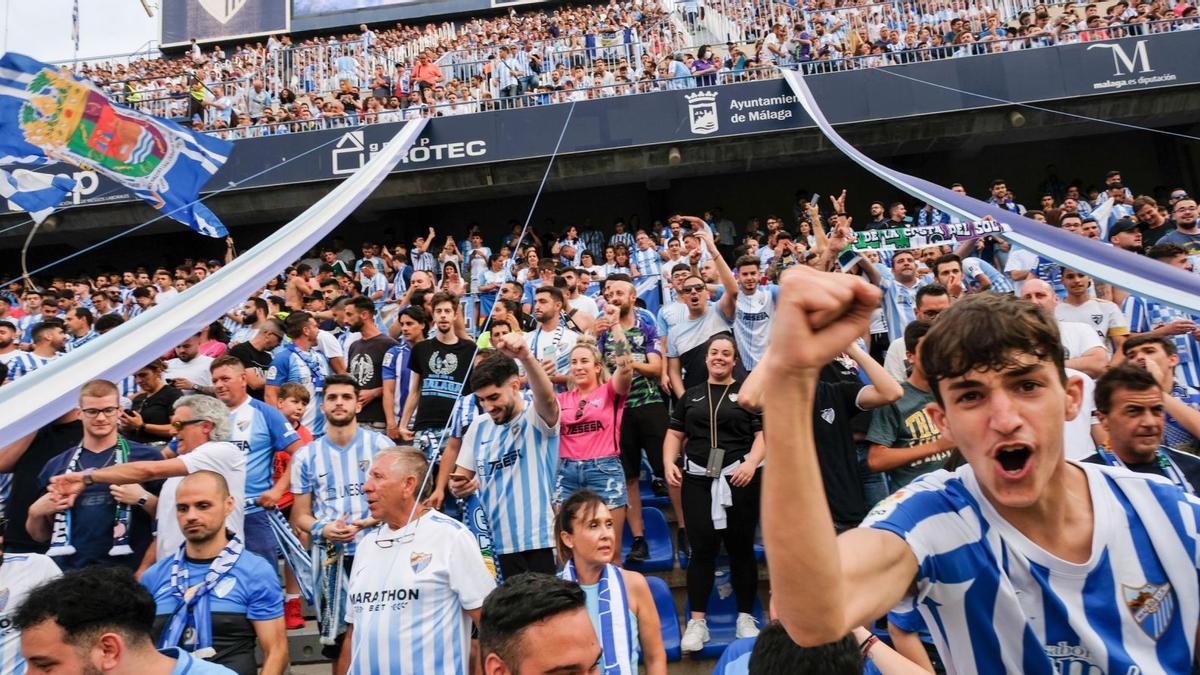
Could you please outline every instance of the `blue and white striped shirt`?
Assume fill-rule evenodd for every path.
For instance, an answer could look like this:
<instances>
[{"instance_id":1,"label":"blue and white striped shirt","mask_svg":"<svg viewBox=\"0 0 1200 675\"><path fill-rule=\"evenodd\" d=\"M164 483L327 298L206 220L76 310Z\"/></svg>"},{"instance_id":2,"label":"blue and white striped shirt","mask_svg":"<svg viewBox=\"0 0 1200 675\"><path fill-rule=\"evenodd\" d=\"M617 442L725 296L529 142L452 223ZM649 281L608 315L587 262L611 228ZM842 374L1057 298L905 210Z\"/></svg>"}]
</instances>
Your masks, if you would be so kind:
<instances>
[{"instance_id":1,"label":"blue and white striped shirt","mask_svg":"<svg viewBox=\"0 0 1200 675\"><path fill-rule=\"evenodd\" d=\"M915 319L915 299L917 291L926 284L925 280L919 277L911 288L897 282L889 269L877 264L882 276L880 287L883 292L881 301L888 330L890 340L894 341L902 339L905 327Z\"/></svg>"},{"instance_id":2,"label":"blue and white striped shirt","mask_svg":"<svg viewBox=\"0 0 1200 675\"><path fill-rule=\"evenodd\" d=\"M551 495L557 470L559 439L558 423L547 425L532 405L525 405L507 424L497 425L489 415L476 415L465 435L457 462L459 466L474 472L479 484L479 496L491 524L495 552L499 555L554 547L554 513L551 506Z\"/></svg>"},{"instance_id":3,"label":"blue and white striped shirt","mask_svg":"<svg viewBox=\"0 0 1200 675\"><path fill-rule=\"evenodd\" d=\"M368 531L360 544L348 585L347 622L354 625L349 672L364 675L402 674L407 675L465 675L469 672L471 619L465 610L478 609L495 585L494 577L484 563L477 540L465 525L436 511L428 511L409 527L397 531L384 524Z\"/></svg>"},{"instance_id":4,"label":"blue and white striped shirt","mask_svg":"<svg viewBox=\"0 0 1200 675\"><path fill-rule=\"evenodd\" d=\"M368 518L370 514L363 486L367 480L369 468L376 454L381 450L393 447L394 443L384 435L360 426L350 444L344 447L332 443L327 436L314 440L295 453L292 464L291 491L298 494L312 493L312 514L322 525L334 522L344 515L347 522ZM355 555L357 543L363 539L361 530L346 548L346 555Z\"/></svg>"},{"instance_id":5,"label":"blue and white striped shirt","mask_svg":"<svg viewBox=\"0 0 1200 675\"><path fill-rule=\"evenodd\" d=\"M67 333L66 344L66 351L69 352L81 347L99 337L99 334L93 329L82 336L77 337Z\"/></svg>"},{"instance_id":6,"label":"blue and white striped shirt","mask_svg":"<svg viewBox=\"0 0 1200 675\"><path fill-rule=\"evenodd\" d=\"M661 276L662 272L662 260L659 251L653 247L645 250L639 248L634 250L632 256L633 265L637 268L640 276Z\"/></svg>"},{"instance_id":7,"label":"blue and white striped shirt","mask_svg":"<svg viewBox=\"0 0 1200 675\"><path fill-rule=\"evenodd\" d=\"M1149 332L1160 326L1176 321L1191 321L1200 323L1200 317L1186 313L1169 306L1130 294L1123 302L1122 309L1128 321L1131 333L1144 333ZM1165 336L1174 341L1179 359L1175 374L1177 381L1181 381L1191 388L1200 388L1200 343L1190 334Z\"/></svg>"},{"instance_id":8,"label":"blue and white striped shirt","mask_svg":"<svg viewBox=\"0 0 1200 675\"><path fill-rule=\"evenodd\" d=\"M49 357L43 357L31 352L22 352L9 362L8 381L13 381L34 371L57 358L59 354Z\"/></svg>"},{"instance_id":9,"label":"blue and white striped shirt","mask_svg":"<svg viewBox=\"0 0 1200 675\"><path fill-rule=\"evenodd\" d=\"M980 258L968 257L961 260L966 284L975 290L980 286L977 280L978 274L984 274L991 283L990 290L999 293L1014 293L1014 288L1009 278L1002 273L993 266Z\"/></svg>"},{"instance_id":10,"label":"blue and white striped shirt","mask_svg":"<svg viewBox=\"0 0 1200 675\"><path fill-rule=\"evenodd\" d=\"M1095 520L1091 558L1083 564L1065 562L1040 548L999 515L982 493L970 466L923 475L875 507L862 526L890 531L905 540L918 562L914 601L936 644L949 673L997 673L1099 675L1103 673L1189 673L1200 610L1200 586L1197 576L1199 502L1162 478L1098 465L1074 464L1086 473Z\"/></svg>"}]
</instances>

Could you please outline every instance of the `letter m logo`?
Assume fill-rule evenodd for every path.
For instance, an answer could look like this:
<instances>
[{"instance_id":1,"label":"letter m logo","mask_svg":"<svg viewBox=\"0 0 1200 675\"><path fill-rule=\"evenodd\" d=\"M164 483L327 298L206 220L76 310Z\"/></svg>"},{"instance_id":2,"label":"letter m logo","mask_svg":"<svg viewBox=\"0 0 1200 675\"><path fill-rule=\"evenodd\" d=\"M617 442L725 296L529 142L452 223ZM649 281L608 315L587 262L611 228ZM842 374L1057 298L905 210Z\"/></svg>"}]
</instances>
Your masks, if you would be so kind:
<instances>
[{"instance_id":1,"label":"letter m logo","mask_svg":"<svg viewBox=\"0 0 1200 675\"><path fill-rule=\"evenodd\" d=\"M1132 55L1128 55L1121 44L1111 43L1092 44L1087 47L1088 51L1097 48L1109 49L1112 53L1114 64L1114 76L1119 76L1124 74L1145 73L1154 72L1150 65L1146 44L1147 40L1139 40L1134 47Z\"/></svg>"}]
</instances>

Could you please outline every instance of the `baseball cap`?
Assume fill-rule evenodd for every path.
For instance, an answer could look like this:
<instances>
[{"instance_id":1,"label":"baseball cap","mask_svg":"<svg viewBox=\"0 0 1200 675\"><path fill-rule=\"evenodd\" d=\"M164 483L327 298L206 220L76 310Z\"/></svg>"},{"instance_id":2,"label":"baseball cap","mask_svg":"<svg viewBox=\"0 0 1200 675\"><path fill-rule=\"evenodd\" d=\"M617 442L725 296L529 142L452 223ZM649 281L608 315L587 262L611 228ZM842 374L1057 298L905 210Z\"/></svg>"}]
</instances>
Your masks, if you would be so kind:
<instances>
[{"instance_id":1,"label":"baseball cap","mask_svg":"<svg viewBox=\"0 0 1200 675\"><path fill-rule=\"evenodd\" d=\"M1139 228L1136 222L1128 218L1124 218L1117 221L1109 228L1108 235L1110 238L1116 235L1128 232L1137 231Z\"/></svg>"}]
</instances>

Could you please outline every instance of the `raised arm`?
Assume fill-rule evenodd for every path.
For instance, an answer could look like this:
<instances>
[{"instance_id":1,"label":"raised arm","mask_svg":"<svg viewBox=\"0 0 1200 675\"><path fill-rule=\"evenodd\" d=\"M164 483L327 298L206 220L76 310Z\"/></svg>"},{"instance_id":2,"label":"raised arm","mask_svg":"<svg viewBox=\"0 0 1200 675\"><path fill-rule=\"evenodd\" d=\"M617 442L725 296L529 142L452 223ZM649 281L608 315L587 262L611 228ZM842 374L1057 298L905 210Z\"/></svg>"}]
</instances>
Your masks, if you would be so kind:
<instances>
[{"instance_id":1,"label":"raised arm","mask_svg":"<svg viewBox=\"0 0 1200 675\"><path fill-rule=\"evenodd\" d=\"M812 429L814 397L820 369L867 328L872 311L879 303L879 292L859 278L814 271L800 266L787 271L782 279L772 337L762 368L771 374L771 396L764 397L764 428L769 457L763 480L762 521L769 566L774 570L773 589L777 614L791 637L801 646L814 646L838 640L853 628L883 615L901 599L914 580L917 569L916 557L898 536L879 530L858 528L836 538L824 490Z\"/></svg>"},{"instance_id":2,"label":"raised arm","mask_svg":"<svg viewBox=\"0 0 1200 675\"><path fill-rule=\"evenodd\" d=\"M895 402L903 396L903 387L885 368L872 358L854 340L845 351L862 369L872 384L860 392L858 400L859 406L864 410L874 409Z\"/></svg>"},{"instance_id":3,"label":"raised arm","mask_svg":"<svg viewBox=\"0 0 1200 675\"><path fill-rule=\"evenodd\" d=\"M494 346L504 354L518 361L524 368L529 385L535 410L547 426L556 426L559 421L559 407L553 384L540 363L530 350L522 335L513 333L503 335Z\"/></svg>"}]
</instances>

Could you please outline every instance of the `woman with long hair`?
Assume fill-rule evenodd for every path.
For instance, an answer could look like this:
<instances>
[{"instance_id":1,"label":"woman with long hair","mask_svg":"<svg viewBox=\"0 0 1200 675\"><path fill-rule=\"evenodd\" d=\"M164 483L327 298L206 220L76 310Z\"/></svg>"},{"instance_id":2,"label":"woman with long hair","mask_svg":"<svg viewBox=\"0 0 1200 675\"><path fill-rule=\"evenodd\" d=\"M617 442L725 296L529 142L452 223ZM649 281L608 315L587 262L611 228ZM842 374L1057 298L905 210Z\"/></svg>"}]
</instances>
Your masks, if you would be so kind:
<instances>
[{"instance_id":1,"label":"woman with long hair","mask_svg":"<svg viewBox=\"0 0 1200 675\"><path fill-rule=\"evenodd\" d=\"M587 489L570 495L562 504L556 517L556 540L559 558L566 563L560 576L579 584L585 595L587 610L603 650L601 672L638 673L639 653L648 675L667 675L666 658L658 615L647 580L639 573L621 569L611 562L619 548L619 530L603 498Z\"/></svg>"},{"instance_id":2,"label":"woman with long hair","mask_svg":"<svg viewBox=\"0 0 1200 675\"><path fill-rule=\"evenodd\" d=\"M460 276L457 262L450 260L446 260L443 265L443 271L441 281L439 285L440 290L450 292L461 298L463 297L466 291L466 287L464 279Z\"/></svg>"},{"instance_id":3,"label":"woman with long hair","mask_svg":"<svg viewBox=\"0 0 1200 675\"><path fill-rule=\"evenodd\" d=\"M706 351L707 381L688 389L673 409L663 448L666 477L671 486L681 487L681 501L693 554L687 570L687 591L691 612L681 643L682 652L698 652L709 639L705 613L714 581L716 560L723 541L729 557L732 585L738 604L736 637L753 637L759 632L752 612L758 581L757 563L753 546L759 520L760 466L765 454L761 417L738 406L737 397L742 384L733 377L737 354L733 337L728 333L719 333L709 339ZM683 451L683 469L675 463Z\"/></svg>"},{"instance_id":4,"label":"woman with long hair","mask_svg":"<svg viewBox=\"0 0 1200 675\"><path fill-rule=\"evenodd\" d=\"M611 379L603 357L590 336L582 336L571 351L568 391L558 394L560 417L559 463L553 496L554 503L559 504L579 489L589 489L601 495L613 516L619 534L623 529L627 503L624 472L620 456L620 432L625 400L632 377L632 359L622 331L616 331L619 342L613 348L618 367ZM619 548L613 552L613 561L619 561Z\"/></svg>"}]
</instances>

